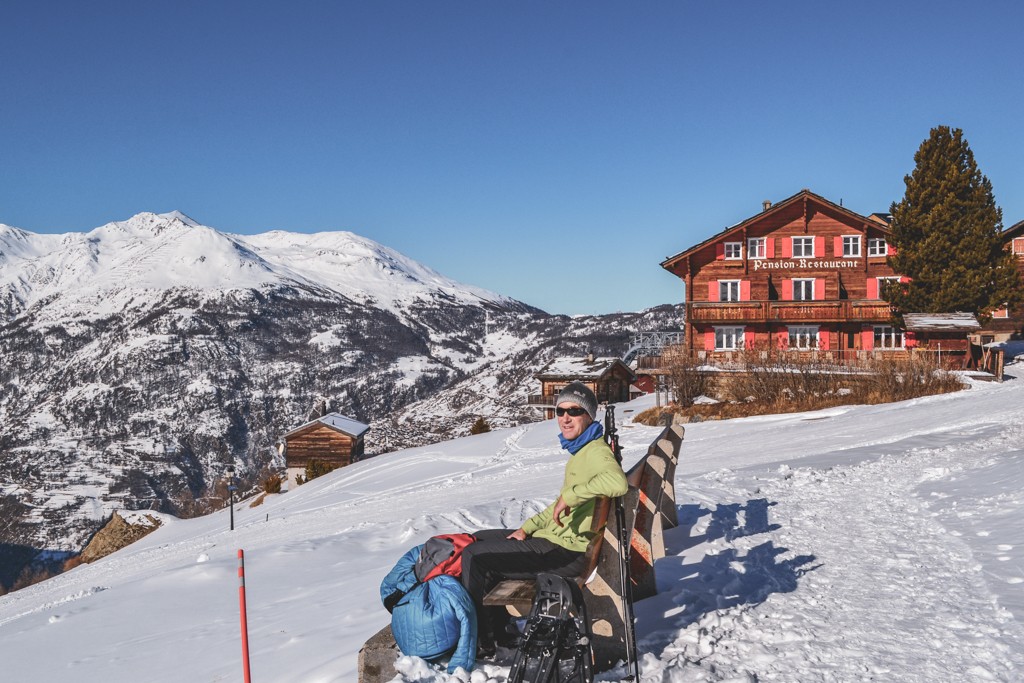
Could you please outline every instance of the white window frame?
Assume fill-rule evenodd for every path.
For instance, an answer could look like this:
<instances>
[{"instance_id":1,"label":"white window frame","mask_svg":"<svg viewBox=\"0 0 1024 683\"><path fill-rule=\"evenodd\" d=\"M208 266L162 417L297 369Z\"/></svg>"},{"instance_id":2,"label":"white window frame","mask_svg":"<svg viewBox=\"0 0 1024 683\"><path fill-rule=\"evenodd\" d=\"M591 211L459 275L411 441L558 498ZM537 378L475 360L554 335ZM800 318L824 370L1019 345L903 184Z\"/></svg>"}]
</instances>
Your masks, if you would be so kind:
<instances>
[{"instance_id":1,"label":"white window frame","mask_svg":"<svg viewBox=\"0 0 1024 683\"><path fill-rule=\"evenodd\" d=\"M792 280L793 288L793 301L811 301L815 300L815 286L816 278L795 278ZM798 282L800 285L800 289L805 289L809 287L809 297L798 296Z\"/></svg>"},{"instance_id":2,"label":"white window frame","mask_svg":"<svg viewBox=\"0 0 1024 683\"><path fill-rule=\"evenodd\" d=\"M724 260L741 260L743 257L743 246L742 242L724 242Z\"/></svg>"},{"instance_id":3,"label":"white window frame","mask_svg":"<svg viewBox=\"0 0 1024 683\"><path fill-rule=\"evenodd\" d=\"M886 256L888 252L888 246L887 241L883 238L868 238L868 257L877 257Z\"/></svg>"},{"instance_id":4,"label":"white window frame","mask_svg":"<svg viewBox=\"0 0 1024 683\"><path fill-rule=\"evenodd\" d=\"M994 310L991 314L992 318L997 319L1004 319L1009 317L1009 309L1008 304L1004 303L1000 308Z\"/></svg>"},{"instance_id":5,"label":"white window frame","mask_svg":"<svg viewBox=\"0 0 1024 683\"><path fill-rule=\"evenodd\" d=\"M900 276L876 276L877 286L877 295L879 300L883 300L883 291L887 282L900 282Z\"/></svg>"},{"instance_id":6,"label":"white window frame","mask_svg":"<svg viewBox=\"0 0 1024 683\"><path fill-rule=\"evenodd\" d=\"M744 347L744 328L733 326L714 326L715 342L715 351L731 351L742 350Z\"/></svg>"},{"instance_id":7,"label":"white window frame","mask_svg":"<svg viewBox=\"0 0 1024 683\"><path fill-rule=\"evenodd\" d=\"M842 257L847 258L859 258L861 255L861 235L844 235L842 238Z\"/></svg>"},{"instance_id":8,"label":"white window frame","mask_svg":"<svg viewBox=\"0 0 1024 683\"><path fill-rule=\"evenodd\" d=\"M802 325L800 326L788 326L787 330L788 334L788 348L796 350L813 350L819 348L820 340L820 326L812 326Z\"/></svg>"},{"instance_id":9,"label":"white window frame","mask_svg":"<svg viewBox=\"0 0 1024 683\"><path fill-rule=\"evenodd\" d=\"M719 280L719 302L739 302L741 299L741 280Z\"/></svg>"},{"instance_id":10,"label":"white window frame","mask_svg":"<svg viewBox=\"0 0 1024 683\"><path fill-rule=\"evenodd\" d=\"M1024 237L1020 237L1018 238L1014 238L1012 242L1012 247L1011 247L1013 254L1018 255L1024 255Z\"/></svg>"},{"instance_id":11,"label":"white window frame","mask_svg":"<svg viewBox=\"0 0 1024 683\"><path fill-rule=\"evenodd\" d=\"M876 325L873 326L874 344L874 349L879 350L901 350L905 348L905 332L889 325L882 326ZM882 344L878 343L881 338Z\"/></svg>"},{"instance_id":12,"label":"white window frame","mask_svg":"<svg viewBox=\"0 0 1024 683\"><path fill-rule=\"evenodd\" d=\"M815 240L813 236L797 236L791 237L792 251L792 258L815 258ZM801 246L799 255L798 253L797 244Z\"/></svg>"},{"instance_id":13,"label":"white window frame","mask_svg":"<svg viewBox=\"0 0 1024 683\"><path fill-rule=\"evenodd\" d=\"M767 258L766 251L766 238L762 237L757 238L748 238L747 242L748 258L751 259L762 259Z\"/></svg>"}]
</instances>

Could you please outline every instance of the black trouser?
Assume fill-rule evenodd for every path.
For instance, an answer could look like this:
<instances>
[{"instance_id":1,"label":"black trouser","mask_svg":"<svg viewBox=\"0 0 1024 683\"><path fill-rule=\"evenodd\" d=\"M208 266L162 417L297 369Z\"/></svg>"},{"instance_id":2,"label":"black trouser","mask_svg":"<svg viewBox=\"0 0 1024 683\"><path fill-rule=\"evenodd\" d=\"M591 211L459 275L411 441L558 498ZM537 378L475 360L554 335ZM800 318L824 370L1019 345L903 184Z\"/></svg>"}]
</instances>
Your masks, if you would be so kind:
<instances>
[{"instance_id":1,"label":"black trouser","mask_svg":"<svg viewBox=\"0 0 1024 683\"><path fill-rule=\"evenodd\" d=\"M462 555L462 568L461 581L471 596L478 612L478 629L482 641L501 635L501 629L497 627L505 612L504 608L483 608L482 601L487 592L501 581L507 579L533 579L538 573L545 572L563 576L576 576L585 568L585 553L569 550L543 538L529 537L523 541L506 538L515 530L507 529L492 529L474 532L478 540L465 548Z\"/></svg>"}]
</instances>

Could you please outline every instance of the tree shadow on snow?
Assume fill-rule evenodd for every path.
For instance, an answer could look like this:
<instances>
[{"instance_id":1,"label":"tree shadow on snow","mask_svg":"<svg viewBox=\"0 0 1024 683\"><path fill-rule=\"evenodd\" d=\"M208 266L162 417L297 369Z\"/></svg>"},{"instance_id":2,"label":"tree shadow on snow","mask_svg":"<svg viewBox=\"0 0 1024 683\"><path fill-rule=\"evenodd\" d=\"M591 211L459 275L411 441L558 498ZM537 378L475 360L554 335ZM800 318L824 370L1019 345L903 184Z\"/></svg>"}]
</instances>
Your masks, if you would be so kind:
<instances>
[{"instance_id":1,"label":"tree shadow on snow","mask_svg":"<svg viewBox=\"0 0 1024 683\"><path fill-rule=\"evenodd\" d=\"M777 530L781 525L769 523L769 509L776 504L763 499L752 499L743 504L718 505L714 511L695 505L678 506L679 527L666 531L665 538L667 556L656 562L658 595L642 602L640 630L657 639L657 631L670 631L664 635L670 643L678 630L698 621L708 613L741 605L761 604L773 593L786 593L796 589L800 577L820 566L811 564L817 559L814 555L800 555L779 561L779 557L790 552L788 548L775 546L771 539L744 552L736 548L726 548L716 553L707 553L698 561L688 561L681 553L700 544L723 539L727 541ZM691 537L692 529L707 517L704 533Z\"/></svg>"}]
</instances>

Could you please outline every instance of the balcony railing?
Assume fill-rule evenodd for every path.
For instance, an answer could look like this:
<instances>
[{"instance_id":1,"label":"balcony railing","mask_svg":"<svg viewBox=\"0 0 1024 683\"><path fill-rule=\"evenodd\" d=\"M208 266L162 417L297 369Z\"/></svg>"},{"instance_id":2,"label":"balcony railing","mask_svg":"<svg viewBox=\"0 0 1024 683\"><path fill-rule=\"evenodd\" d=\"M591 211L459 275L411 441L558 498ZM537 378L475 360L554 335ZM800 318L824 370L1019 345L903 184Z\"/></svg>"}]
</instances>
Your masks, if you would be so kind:
<instances>
[{"instance_id":1,"label":"balcony railing","mask_svg":"<svg viewBox=\"0 0 1024 683\"><path fill-rule=\"evenodd\" d=\"M843 300L839 301L756 301L734 302L693 302L688 305L687 317L690 322L887 322L892 319L893 309L888 302L871 300Z\"/></svg>"}]
</instances>

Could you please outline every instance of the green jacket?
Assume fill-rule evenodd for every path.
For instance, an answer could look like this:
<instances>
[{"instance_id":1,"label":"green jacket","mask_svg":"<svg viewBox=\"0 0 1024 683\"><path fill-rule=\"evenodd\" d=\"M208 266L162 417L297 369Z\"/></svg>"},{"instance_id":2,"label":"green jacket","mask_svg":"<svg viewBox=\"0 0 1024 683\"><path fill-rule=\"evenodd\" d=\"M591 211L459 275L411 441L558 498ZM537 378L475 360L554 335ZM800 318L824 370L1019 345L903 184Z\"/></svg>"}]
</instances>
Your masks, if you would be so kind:
<instances>
[{"instance_id":1,"label":"green jacket","mask_svg":"<svg viewBox=\"0 0 1024 683\"><path fill-rule=\"evenodd\" d=\"M600 437L591 441L569 458L565 470L564 481L559 495L571 509L562 515L563 526L556 525L552 518L552 512L557 500L542 511L527 520L522 527L527 536L544 538L572 551L585 552L593 535L591 529L594 507L598 497L619 497L627 491L628 485L622 468L616 461L610 449Z\"/></svg>"}]
</instances>

